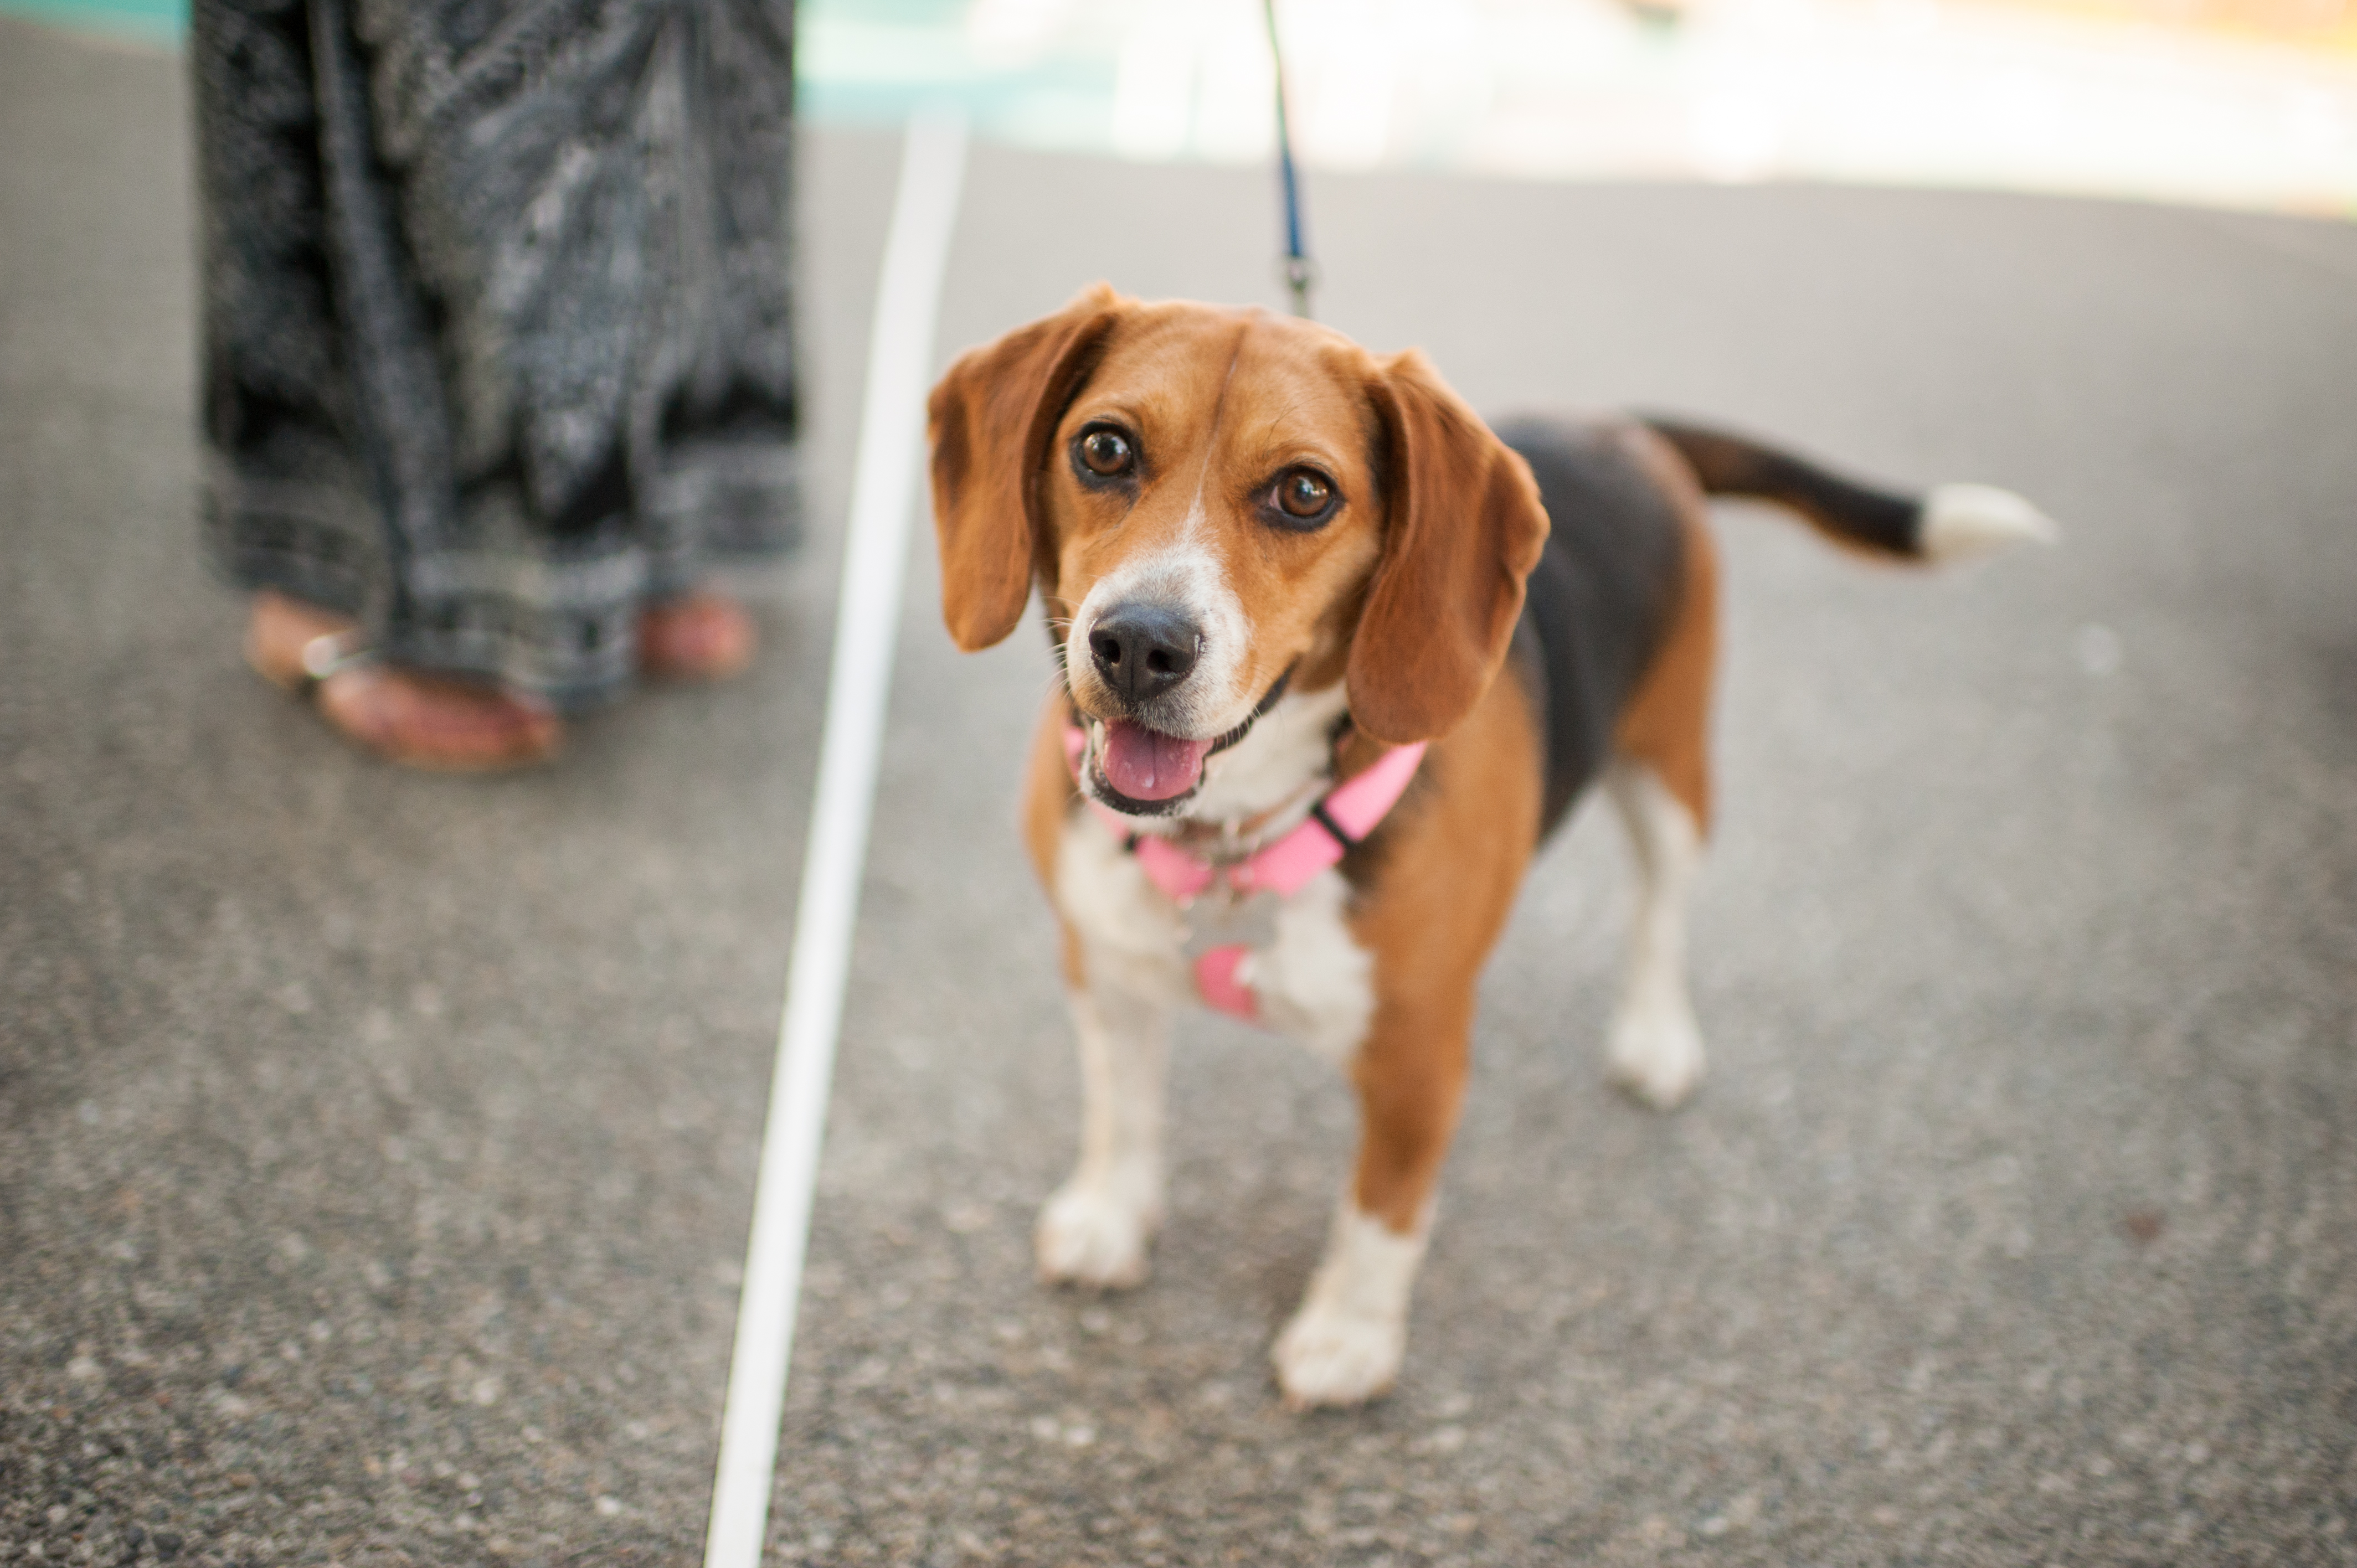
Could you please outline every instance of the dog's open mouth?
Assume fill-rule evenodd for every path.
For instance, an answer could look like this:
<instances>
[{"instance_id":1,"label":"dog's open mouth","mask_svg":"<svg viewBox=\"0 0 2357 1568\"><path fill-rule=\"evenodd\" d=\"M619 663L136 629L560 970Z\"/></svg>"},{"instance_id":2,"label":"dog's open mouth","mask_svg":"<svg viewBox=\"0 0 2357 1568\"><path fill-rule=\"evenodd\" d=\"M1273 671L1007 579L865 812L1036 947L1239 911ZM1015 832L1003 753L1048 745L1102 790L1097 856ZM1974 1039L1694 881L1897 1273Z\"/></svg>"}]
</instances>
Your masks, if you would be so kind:
<instances>
[{"instance_id":1,"label":"dog's open mouth","mask_svg":"<svg viewBox=\"0 0 2357 1568\"><path fill-rule=\"evenodd\" d=\"M1222 736L1200 739L1172 736L1125 717L1089 719L1076 714L1075 722L1085 725L1092 744L1097 789L1107 804L1130 814L1154 816L1170 813L1201 784L1206 759L1240 742L1285 693L1293 672L1290 668L1279 675L1246 718Z\"/></svg>"},{"instance_id":2,"label":"dog's open mouth","mask_svg":"<svg viewBox=\"0 0 2357 1568\"><path fill-rule=\"evenodd\" d=\"M1192 790L1200 779L1204 761L1214 746L1215 739L1190 739L1162 734L1126 719L1105 720L1101 733L1099 762L1106 783L1117 793L1131 800L1151 802L1167 801Z\"/></svg>"}]
</instances>

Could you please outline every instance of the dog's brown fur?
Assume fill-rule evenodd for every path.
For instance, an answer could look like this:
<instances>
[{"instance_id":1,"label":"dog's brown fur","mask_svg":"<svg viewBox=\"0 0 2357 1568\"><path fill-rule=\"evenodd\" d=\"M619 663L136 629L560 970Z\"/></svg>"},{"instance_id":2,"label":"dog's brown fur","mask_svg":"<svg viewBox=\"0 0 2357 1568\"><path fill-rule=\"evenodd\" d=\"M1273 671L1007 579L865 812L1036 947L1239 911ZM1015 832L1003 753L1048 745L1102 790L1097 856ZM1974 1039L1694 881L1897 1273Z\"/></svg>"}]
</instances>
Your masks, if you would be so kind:
<instances>
[{"instance_id":1,"label":"dog's brown fur","mask_svg":"<svg viewBox=\"0 0 2357 1568\"><path fill-rule=\"evenodd\" d=\"M1289 1340L1327 1294L1330 1316L1356 1286L1333 1284L1351 1210L1403 1242L1374 1272L1397 1283L1396 1321L1357 1364L1279 1347L1280 1374L1295 1403L1349 1402L1388 1385L1433 1190L1463 1101L1477 980L1538 843L1556 814L1545 658L1507 658L1551 524L1530 466L1469 410L1415 351L1380 359L1330 330L1256 311L1129 301L1099 285L1058 313L958 360L931 397L932 478L947 623L960 647L979 650L1013 630L1035 586L1066 662L1064 686L1044 706L1029 759L1023 831L1039 875L1059 902L1063 973L1076 998L1096 990L1092 931L1064 904L1061 859L1089 824L1065 748L1068 725L1136 718L1079 640L1092 590L1117 573L1187 554L1212 562L1247 630L1221 648L1223 673L1189 675L1187 737L1208 738L1247 725L1283 681L1290 701L1345 691L1349 729L1329 761L1334 777L1350 778L1394 745L1430 742L1414 788L1346 864L1348 939L1372 963L1367 1018L1349 1064L1362 1115L1362 1139L1337 1242ZM1717 560L1689 446L1740 478L1758 467L1790 499L1835 532L1862 506L1886 551L1913 549L1911 503L1842 483L1794 459L1707 432L1624 424L1594 427L1607 479L1644 499L1655 575L1617 591L1649 597L1615 642L1628 678L1599 719L1624 769L1615 787L1645 858L1681 859L1663 875L1672 1024L1684 1028L1685 1066L1643 1093L1666 1105L1690 1090L1701 1061L1676 969L1675 903L1712 807L1707 735L1717 651ZM1281 475L1304 464L1331 478L1343 501L1320 527L1292 529L1268 510ZM1077 467L1082 434L1109 421L1134 435L1138 465L1119 485L1083 478ZM1143 1259L1052 1267L1042 1262L1056 1276L1121 1284L1143 1276ZM1094 1095L1114 1071L1080 1013ZM1130 1203L1131 1228L1150 1234L1159 1199ZM1180 807L1179 832L1209 829ZM1158 1098L1137 1113L1158 1130ZM1263 818L1227 819L1247 835Z\"/></svg>"},{"instance_id":2,"label":"dog's brown fur","mask_svg":"<svg viewBox=\"0 0 2357 1568\"><path fill-rule=\"evenodd\" d=\"M932 398L946 620L963 648L987 646L1013 629L1035 572L1050 618L1063 622L1114 562L1168 542L1185 521L1199 465L1254 634L1243 693L1260 693L1290 668L1298 692L1348 680L1353 724L1390 743L1439 737L1423 768L1432 786L1388 828L1379 880L1352 918L1352 934L1375 958L1378 1004L1373 1028L1353 1069L1366 1124L1355 1186L1361 1207L1405 1232L1427 1200L1461 1102L1476 976L1504 920L1538 835L1538 766L1528 702L1495 679L1548 522L1527 469L1412 351L1382 360L1332 332L1280 317L1186 305L1139 306L1098 288L1060 313L959 361ZM1139 430L1146 452L1172 454L1133 508L1084 490L1053 458L1085 424L1110 414ZM1061 749L1067 703L1059 693L1043 712L1029 766L1025 834L1042 883L1054 886L1057 838L1078 797ZM1264 477L1305 460L1333 475L1351 504L1318 534L1275 535L1245 517L1244 492ZM1667 755L1699 757L1708 689L1708 629L1633 723L1638 739ZM1085 983L1081 941L1068 928L1062 944L1068 983Z\"/></svg>"}]
</instances>

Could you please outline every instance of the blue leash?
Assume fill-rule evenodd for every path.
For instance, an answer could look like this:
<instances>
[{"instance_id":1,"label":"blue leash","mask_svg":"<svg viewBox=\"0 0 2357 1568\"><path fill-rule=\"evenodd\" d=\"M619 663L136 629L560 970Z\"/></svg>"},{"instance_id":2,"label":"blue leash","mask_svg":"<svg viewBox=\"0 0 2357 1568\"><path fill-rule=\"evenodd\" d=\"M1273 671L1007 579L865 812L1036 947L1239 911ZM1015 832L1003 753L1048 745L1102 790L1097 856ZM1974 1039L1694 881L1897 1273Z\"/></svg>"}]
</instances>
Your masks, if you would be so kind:
<instances>
[{"instance_id":1,"label":"blue leash","mask_svg":"<svg viewBox=\"0 0 2357 1568\"><path fill-rule=\"evenodd\" d=\"M1305 251L1297 175L1291 148L1281 48L1276 23L1275 0L1265 0L1265 8L1275 73L1275 101L1278 162L1285 211L1286 252L1282 263L1282 275L1292 295L1294 315L1304 319L1311 318L1310 292L1316 271Z\"/></svg>"}]
</instances>

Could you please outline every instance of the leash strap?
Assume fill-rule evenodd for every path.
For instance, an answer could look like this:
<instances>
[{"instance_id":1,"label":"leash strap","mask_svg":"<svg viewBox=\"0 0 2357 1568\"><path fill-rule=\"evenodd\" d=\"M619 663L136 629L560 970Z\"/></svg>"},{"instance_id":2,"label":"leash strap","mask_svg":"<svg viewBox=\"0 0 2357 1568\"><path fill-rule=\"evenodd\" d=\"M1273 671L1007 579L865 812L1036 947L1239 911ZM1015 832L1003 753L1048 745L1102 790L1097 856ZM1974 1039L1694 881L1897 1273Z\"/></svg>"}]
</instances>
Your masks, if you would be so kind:
<instances>
[{"instance_id":1,"label":"leash strap","mask_svg":"<svg viewBox=\"0 0 2357 1568\"><path fill-rule=\"evenodd\" d=\"M1277 154L1285 218L1286 248L1282 274L1292 296L1294 315L1304 319L1313 318L1309 295L1316 273L1305 249L1297 169L1291 147L1281 44L1277 27L1275 0L1265 0L1265 11L1275 68Z\"/></svg>"}]
</instances>

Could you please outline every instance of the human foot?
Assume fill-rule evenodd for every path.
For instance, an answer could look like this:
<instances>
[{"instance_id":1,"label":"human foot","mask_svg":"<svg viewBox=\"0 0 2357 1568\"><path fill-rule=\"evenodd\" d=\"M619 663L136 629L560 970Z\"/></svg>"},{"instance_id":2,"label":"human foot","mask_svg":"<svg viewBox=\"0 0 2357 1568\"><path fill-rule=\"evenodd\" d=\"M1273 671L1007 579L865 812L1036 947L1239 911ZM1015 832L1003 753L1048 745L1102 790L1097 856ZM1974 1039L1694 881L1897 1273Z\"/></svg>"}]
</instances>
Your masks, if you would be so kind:
<instances>
[{"instance_id":1,"label":"human foot","mask_svg":"<svg viewBox=\"0 0 2357 1568\"><path fill-rule=\"evenodd\" d=\"M639 666L645 674L670 679L716 681L739 674L751 663L758 643L758 628L750 614L734 599L714 592L697 590L651 606L641 611L638 627Z\"/></svg>"},{"instance_id":2,"label":"human foot","mask_svg":"<svg viewBox=\"0 0 2357 1568\"><path fill-rule=\"evenodd\" d=\"M429 770L489 771L531 765L554 756L564 739L562 720L534 700L496 687L464 682L378 663L359 651L356 623L265 589L254 596L246 638L246 657L257 672L285 690L307 695L330 725L369 750L397 763Z\"/></svg>"}]
</instances>

